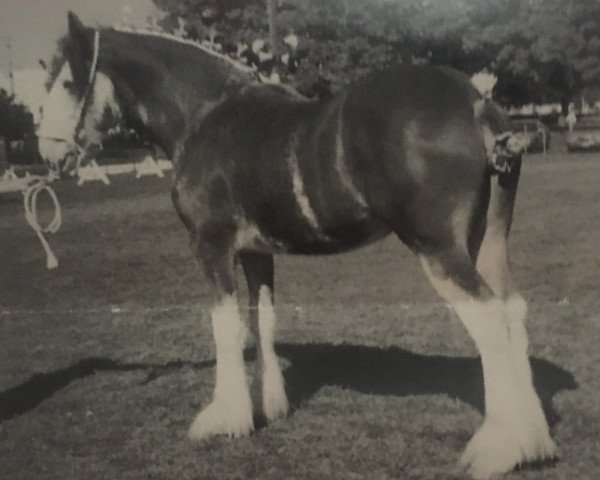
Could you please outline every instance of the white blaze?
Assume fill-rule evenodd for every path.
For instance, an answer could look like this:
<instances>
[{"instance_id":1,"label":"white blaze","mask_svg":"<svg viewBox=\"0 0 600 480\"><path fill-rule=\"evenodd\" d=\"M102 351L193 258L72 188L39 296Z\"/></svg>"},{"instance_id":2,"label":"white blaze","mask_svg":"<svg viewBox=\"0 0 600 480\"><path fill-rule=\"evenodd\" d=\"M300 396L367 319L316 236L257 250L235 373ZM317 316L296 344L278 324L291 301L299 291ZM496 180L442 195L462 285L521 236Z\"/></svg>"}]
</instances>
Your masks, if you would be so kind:
<instances>
[{"instance_id":1,"label":"white blaze","mask_svg":"<svg viewBox=\"0 0 600 480\"><path fill-rule=\"evenodd\" d=\"M73 137L79 117L79 103L66 86L72 81L72 73L69 65L66 61L42 104L42 118L37 132L39 139L39 149L42 157L53 162L62 160L68 152L69 143L74 144ZM53 139L62 139L66 142L58 142Z\"/></svg>"},{"instance_id":2,"label":"white blaze","mask_svg":"<svg viewBox=\"0 0 600 480\"><path fill-rule=\"evenodd\" d=\"M42 105L42 118L38 131L40 152L43 158L54 163L64 159L76 143L75 136L82 112L84 116L79 140L83 145L100 143L105 134L97 129L104 116L109 109L115 119L120 119L120 110L114 94L114 88L110 79L101 72L97 72L94 80L93 91L89 93L87 104L85 99L78 101L68 86L73 80L71 69L66 61Z\"/></svg>"}]
</instances>

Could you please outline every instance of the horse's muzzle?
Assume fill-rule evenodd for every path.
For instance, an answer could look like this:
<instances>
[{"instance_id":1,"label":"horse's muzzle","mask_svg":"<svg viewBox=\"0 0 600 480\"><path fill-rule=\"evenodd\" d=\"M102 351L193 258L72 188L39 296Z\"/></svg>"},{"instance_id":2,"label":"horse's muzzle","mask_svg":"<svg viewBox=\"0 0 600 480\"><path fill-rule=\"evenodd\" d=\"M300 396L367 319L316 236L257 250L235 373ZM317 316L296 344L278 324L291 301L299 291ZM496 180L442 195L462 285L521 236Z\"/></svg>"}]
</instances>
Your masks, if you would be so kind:
<instances>
[{"instance_id":1,"label":"horse's muzzle","mask_svg":"<svg viewBox=\"0 0 600 480\"><path fill-rule=\"evenodd\" d=\"M80 152L73 151L66 154L64 158L60 161L58 165L57 172L60 178L74 177L77 173L79 165L79 160Z\"/></svg>"}]
</instances>

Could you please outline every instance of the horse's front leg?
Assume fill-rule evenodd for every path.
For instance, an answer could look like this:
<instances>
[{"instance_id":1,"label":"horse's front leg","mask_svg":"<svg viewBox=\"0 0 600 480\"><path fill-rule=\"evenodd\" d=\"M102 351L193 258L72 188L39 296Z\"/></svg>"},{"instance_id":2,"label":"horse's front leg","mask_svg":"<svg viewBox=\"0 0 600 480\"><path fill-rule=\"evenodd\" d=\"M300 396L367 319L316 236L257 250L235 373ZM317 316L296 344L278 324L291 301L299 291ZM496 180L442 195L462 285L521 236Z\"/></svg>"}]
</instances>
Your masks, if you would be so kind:
<instances>
[{"instance_id":1,"label":"horse's front leg","mask_svg":"<svg viewBox=\"0 0 600 480\"><path fill-rule=\"evenodd\" d=\"M190 427L188 435L191 439L198 440L214 434L224 434L234 437L247 436L253 429L252 405L246 375L243 354L246 336L246 327L241 318L238 305L235 277L235 251L225 242L208 242L200 239L193 242L196 256L215 292L215 300L210 313L215 344L216 358L216 377L212 402L199 413Z\"/></svg>"},{"instance_id":2,"label":"horse's front leg","mask_svg":"<svg viewBox=\"0 0 600 480\"><path fill-rule=\"evenodd\" d=\"M240 259L248 283L250 324L257 343L257 366L253 386L253 392L258 413L262 414L269 422L288 414L288 403L285 391L283 378L274 348L275 314L273 306L274 288L274 270L273 255L255 252L240 252Z\"/></svg>"}]
</instances>

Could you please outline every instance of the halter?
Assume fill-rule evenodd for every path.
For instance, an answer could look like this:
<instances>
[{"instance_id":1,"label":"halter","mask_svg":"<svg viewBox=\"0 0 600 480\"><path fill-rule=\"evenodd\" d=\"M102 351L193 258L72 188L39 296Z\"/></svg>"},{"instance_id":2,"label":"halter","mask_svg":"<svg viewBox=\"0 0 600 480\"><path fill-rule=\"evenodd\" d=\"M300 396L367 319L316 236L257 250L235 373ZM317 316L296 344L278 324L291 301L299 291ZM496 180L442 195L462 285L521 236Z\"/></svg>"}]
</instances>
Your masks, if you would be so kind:
<instances>
[{"instance_id":1,"label":"halter","mask_svg":"<svg viewBox=\"0 0 600 480\"><path fill-rule=\"evenodd\" d=\"M74 136L76 143L77 141L78 135L83 125L85 118L85 113L92 95L98 64L100 37L99 30L95 30L94 39L94 48L93 57L88 79L88 83L83 98L82 106L78 122L75 129Z\"/></svg>"},{"instance_id":2,"label":"halter","mask_svg":"<svg viewBox=\"0 0 600 480\"><path fill-rule=\"evenodd\" d=\"M58 143L65 143L74 148L73 151L77 158L77 163L76 168L78 169L81 163L84 154L81 150L81 146L78 141L79 134L83 126L85 119L85 114L90 102L94 88L96 75L98 67L100 40L100 34L99 30L95 30L94 35L94 47L91 67L89 72L88 81L81 104L81 108L73 136L76 144L72 144L71 141L65 138L55 137L37 136L40 138Z\"/></svg>"}]
</instances>

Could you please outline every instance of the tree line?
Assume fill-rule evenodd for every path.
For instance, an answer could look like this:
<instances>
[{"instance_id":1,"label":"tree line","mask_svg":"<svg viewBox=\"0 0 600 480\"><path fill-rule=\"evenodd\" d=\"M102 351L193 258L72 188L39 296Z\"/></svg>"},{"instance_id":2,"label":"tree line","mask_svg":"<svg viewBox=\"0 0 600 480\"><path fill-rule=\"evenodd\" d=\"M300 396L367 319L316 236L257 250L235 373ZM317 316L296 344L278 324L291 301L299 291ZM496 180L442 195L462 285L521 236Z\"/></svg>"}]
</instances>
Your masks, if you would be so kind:
<instances>
[{"instance_id":1,"label":"tree line","mask_svg":"<svg viewBox=\"0 0 600 480\"><path fill-rule=\"evenodd\" d=\"M311 86L324 81L333 91L355 80L371 70L401 63L427 63L449 65L470 74L486 69L496 74L498 81L494 91L495 98L505 106L518 106L528 103L560 102L565 114L569 103L584 95L589 102L600 100L600 2L596 0L422 0L152 0L166 14L159 25L167 31L181 30L182 22L188 35L200 39L217 35L225 43L247 42L260 38L269 41L275 54L284 52L283 38L293 32L299 40L299 56L302 60L289 81L302 91L310 91ZM34 136L33 116L4 90L0 90L0 133L9 149L13 141ZM62 59L57 55L49 69L51 74ZM64 38L57 45L64 49Z\"/></svg>"},{"instance_id":2,"label":"tree line","mask_svg":"<svg viewBox=\"0 0 600 480\"><path fill-rule=\"evenodd\" d=\"M161 25L167 30L176 28L182 18L187 29L201 36L216 31L228 41L251 40L258 37L279 39L273 47L277 52L286 33L294 31L307 54L295 77L297 83L319 76L327 78L336 87L349 83L370 70L398 63L432 63L452 66L471 74L486 68L499 76L494 96L504 105L518 106L526 103L561 102L565 111L569 103L583 94L593 101L599 97L600 73L600 3L596 0L421 0L154 0L155 4L166 13ZM268 3L275 5L274 33L269 30Z\"/></svg>"},{"instance_id":3,"label":"tree line","mask_svg":"<svg viewBox=\"0 0 600 480\"><path fill-rule=\"evenodd\" d=\"M30 145L34 140L34 136L35 128L33 118L27 107L22 104L15 101L14 95L10 94L4 89L0 87L0 141L0 147L3 151L0 154L0 158L7 156L12 163L17 163L21 161L28 163L30 154L38 147Z\"/></svg>"}]
</instances>

